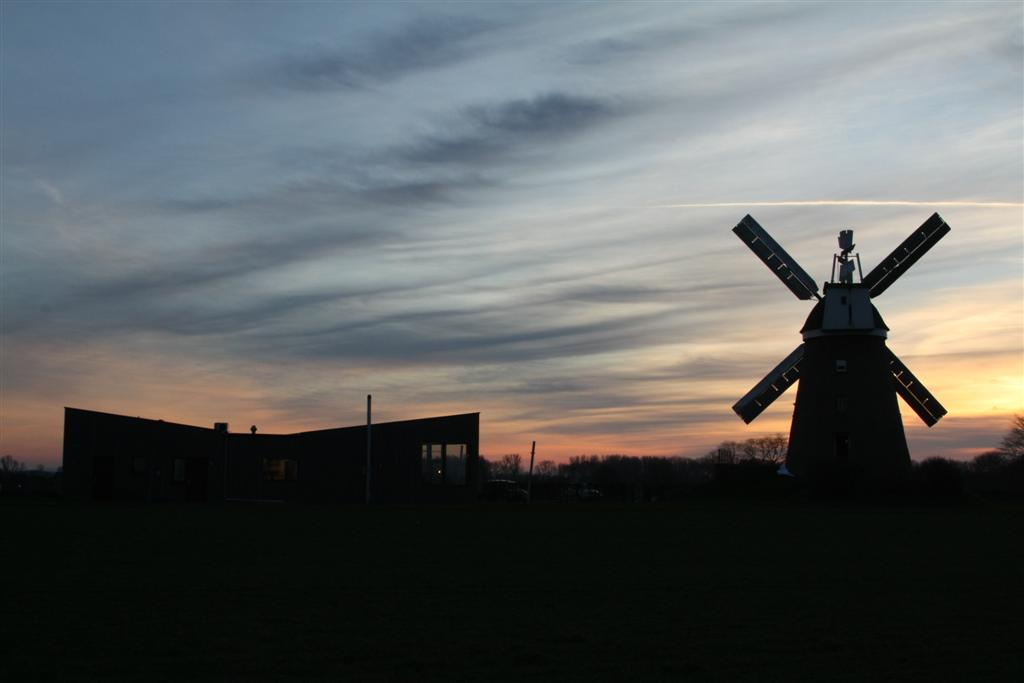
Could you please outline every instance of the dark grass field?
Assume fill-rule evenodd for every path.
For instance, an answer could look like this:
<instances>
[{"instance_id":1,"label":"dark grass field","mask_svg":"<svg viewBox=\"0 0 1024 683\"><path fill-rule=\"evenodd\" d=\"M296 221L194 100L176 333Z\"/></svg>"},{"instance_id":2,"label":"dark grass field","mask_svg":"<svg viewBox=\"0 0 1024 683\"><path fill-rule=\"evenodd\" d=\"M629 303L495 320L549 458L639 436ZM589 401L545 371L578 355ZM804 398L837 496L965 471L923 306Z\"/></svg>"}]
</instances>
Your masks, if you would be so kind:
<instances>
[{"instance_id":1,"label":"dark grass field","mask_svg":"<svg viewBox=\"0 0 1024 683\"><path fill-rule=\"evenodd\" d=\"M980 504L951 508L908 508L713 500L667 505L605 505L417 507L145 506L0 505L3 528L0 612L0 680L244 680L315 679L369 681L557 680L860 681L1024 681L1024 504Z\"/></svg>"}]
</instances>

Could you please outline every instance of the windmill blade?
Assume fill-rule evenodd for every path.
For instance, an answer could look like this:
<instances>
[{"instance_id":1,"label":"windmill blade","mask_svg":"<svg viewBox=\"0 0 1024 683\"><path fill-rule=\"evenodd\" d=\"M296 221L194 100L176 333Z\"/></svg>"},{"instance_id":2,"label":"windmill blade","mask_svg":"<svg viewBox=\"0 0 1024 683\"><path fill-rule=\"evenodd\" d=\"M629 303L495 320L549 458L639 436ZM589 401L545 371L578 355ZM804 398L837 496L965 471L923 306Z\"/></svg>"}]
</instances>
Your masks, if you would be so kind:
<instances>
[{"instance_id":1,"label":"windmill blade","mask_svg":"<svg viewBox=\"0 0 1024 683\"><path fill-rule=\"evenodd\" d=\"M807 300L813 297L820 299L816 283L774 239L748 214L732 230L799 299Z\"/></svg>"},{"instance_id":2,"label":"windmill blade","mask_svg":"<svg viewBox=\"0 0 1024 683\"><path fill-rule=\"evenodd\" d=\"M803 358L805 344L801 344L733 406L733 410L748 424L762 412L794 383L799 379L799 365Z\"/></svg>"},{"instance_id":3,"label":"windmill blade","mask_svg":"<svg viewBox=\"0 0 1024 683\"><path fill-rule=\"evenodd\" d=\"M938 213L934 213L931 217L906 239L890 254L877 265L862 281L868 287L871 298L880 295L946 234L950 231L950 227Z\"/></svg>"},{"instance_id":4,"label":"windmill blade","mask_svg":"<svg viewBox=\"0 0 1024 683\"><path fill-rule=\"evenodd\" d=\"M923 384L919 381L893 352L886 347L890 369L893 375L896 391L929 427L933 426L946 414L946 410Z\"/></svg>"}]
</instances>

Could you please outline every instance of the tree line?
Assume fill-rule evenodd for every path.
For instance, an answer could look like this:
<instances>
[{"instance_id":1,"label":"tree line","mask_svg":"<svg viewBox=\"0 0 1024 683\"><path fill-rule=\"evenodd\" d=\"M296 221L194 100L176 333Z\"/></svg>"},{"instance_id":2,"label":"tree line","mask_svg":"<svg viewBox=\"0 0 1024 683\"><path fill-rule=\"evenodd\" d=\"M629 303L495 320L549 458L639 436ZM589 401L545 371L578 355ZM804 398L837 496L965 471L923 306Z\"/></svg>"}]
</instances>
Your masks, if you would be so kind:
<instances>
[{"instance_id":1,"label":"tree line","mask_svg":"<svg viewBox=\"0 0 1024 683\"><path fill-rule=\"evenodd\" d=\"M679 497L695 489L712 483L723 466L742 466L771 476L784 460L788 441L784 435L776 434L739 441L726 441L700 458L676 456L581 455L572 457L565 464L543 459L534 466L532 479L534 499L599 497L610 500L665 500ZM482 480L500 479L516 481L525 486L528 474L528 465L519 454L507 454L493 460L481 457Z\"/></svg>"},{"instance_id":2,"label":"tree line","mask_svg":"<svg viewBox=\"0 0 1024 683\"><path fill-rule=\"evenodd\" d=\"M615 499L638 499L671 498L715 481L716 477L746 470L756 477L773 473L785 460L789 440L781 433L741 441L727 440L700 457L667 456L587 455L574 456L565 464L542 459L533 469L533 490L569 490L582 485L594 486L601 491L603 497ZM965 492L1024 494L1024 416L1013 417L1011 426L996 448L985 452L968 461L957 461L936 456L913 464L912 478L916 487L946 495L955 495ZM508 454L493 460L481 457L482 479L508 479L526 485L527 465L519 454Z\"/></svg>"},{"instance_id":3,"label":"tree line","mask_svg":"<svg viewBox=\"0 0 1024 683\"><path fill-rule=\"evenodd\" d=\"M9 454L0 457L0 496L5 497L28 496L36 497L41 496L56 496L60 493L61 471L53 472L47 471L41 463L33 469L28 469L26 464Z\"/></svg>"},{"instance_id":4,"label":"tree line","mask_svg":"<svg viewBox=\"0 0 1024 683\"><path fill-rule=\"evenodd\" d=\"M973 492L987 494L1024 495L1024 415L1015 415L1010 428L1001 440L999 447L980 454L969 461L959 461L938 457L929 458L915 464L915 474L918 482L934 491L948 495L960 495Z\"/></svg>"}]
</instances>

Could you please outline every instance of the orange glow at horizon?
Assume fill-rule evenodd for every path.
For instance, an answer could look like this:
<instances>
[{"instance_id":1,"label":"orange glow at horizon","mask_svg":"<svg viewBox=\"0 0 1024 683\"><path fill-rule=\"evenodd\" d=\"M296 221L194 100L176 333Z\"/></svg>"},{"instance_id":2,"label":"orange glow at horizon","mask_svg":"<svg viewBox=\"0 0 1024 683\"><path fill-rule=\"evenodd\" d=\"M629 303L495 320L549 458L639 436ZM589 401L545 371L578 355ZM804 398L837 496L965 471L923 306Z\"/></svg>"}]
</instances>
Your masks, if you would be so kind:
<instances>
[{"instance_id":1,"label":"orange glow at horizon","mask_svg":"<svg viewBox=\"0 0 1024 683\"><path fill-rule=\"evenodd\" d=\"M731 403L759 378L732 380L720 379L687 381L685 376L646 382L643 392L627 392L619 405L568 409L540 420L536 415L520 416L533 399L528 395L457 400L399 402L401 377L389 372L375 378L369 371L349 380L360 387L336 392L336 414L325 413L322 405L306 413L274 407L274 368L249 367L248 376L205 375L201 368L185 372L171 361L150 368L129 354L102 358L103 371L87 376L69 391L53 389L29 402L4 403L4 452L33 463L55 466L60 462L62 405L201 426L227 420L233 431L243 431L255 423L262 433L283 433L362 424L365 419L365 389L374 385L374 421L380 422L468 412L481 412L481 454L495 458L507 453L528 453L531 440L538 441L537 459L564 462L573 456L611 454L698 457L721 442L777 433L788 434L795 385L749 426L731 412ZM917 418L901 400L900 407L915 458L937 455L967 458L997 446L1013 414L1023 412L1024 392L1020 356L1013 351L989 350L979 355L927 353L940 350L909 347L896 351L947 407L949 414L930 430L917 423ZM688 421L695 398L703 396L698 405L702 420ZM925 443L926 453L912 447L915 442ZM124 376L137 380L125 384Z\"/></svg>"}]
</instances>

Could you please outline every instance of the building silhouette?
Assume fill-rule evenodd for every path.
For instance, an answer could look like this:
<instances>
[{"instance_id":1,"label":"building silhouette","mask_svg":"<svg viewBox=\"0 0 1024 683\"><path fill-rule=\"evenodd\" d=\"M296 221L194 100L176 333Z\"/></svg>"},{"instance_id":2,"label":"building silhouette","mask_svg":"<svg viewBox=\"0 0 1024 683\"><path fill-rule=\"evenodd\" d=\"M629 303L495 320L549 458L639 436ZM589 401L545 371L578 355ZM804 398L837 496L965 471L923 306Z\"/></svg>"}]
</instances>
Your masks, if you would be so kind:
<instances>
[{"instance_id":1,"label":"building silhouette","mask_svg":"<svg viewBox=\"0 0 1024 683\"><path fill-rule=\"evenodd\" d=\"M233 434L224 422L208 428L67 407L65 411L63 460L64 492L70 498L103 500L170 501L236 501L362 502L366 501L367 425L286 434L265 434L252 430ZM479 412L375 424L370 429L371 452L370 493L373 502L454 502L475 499L479 486Z\"/></svg>"}]
</instances>

